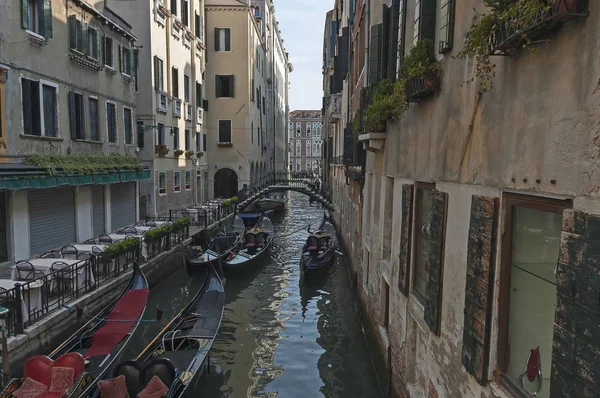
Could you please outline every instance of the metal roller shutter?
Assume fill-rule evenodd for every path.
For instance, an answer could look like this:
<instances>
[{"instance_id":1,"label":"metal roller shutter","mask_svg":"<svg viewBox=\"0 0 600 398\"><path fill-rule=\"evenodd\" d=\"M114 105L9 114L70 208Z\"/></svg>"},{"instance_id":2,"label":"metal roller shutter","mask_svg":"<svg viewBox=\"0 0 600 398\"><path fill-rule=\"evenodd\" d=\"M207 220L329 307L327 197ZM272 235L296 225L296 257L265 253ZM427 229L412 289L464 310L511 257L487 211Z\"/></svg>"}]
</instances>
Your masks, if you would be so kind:
<instances>
[{"instance_id":1,"label":"metal roller shutter","mask_svg":"<svg viewBox=\"0 0 600 398\"><path fill-rule=\"evenodd\" d=\"M32 255L41 253L48 250L62 247L63 245L76 242L76 220L75 197L73 188L57 188L53 189L31 190L28 193L29 216L30 222L30 242Z\"/></svg>"},{"instance_id":2,"label":"metal roller shutter","mask_svg":"<svg viewBox=\"0 0 600 398\"><path fill-rule=\"evenodd\" d=\"M134 224L136 221L136 210L135 183L127 183L111 184L111 217L112 229L114 230L118 228Z\"/></svg>"},{"instance_id":3,"label":"metal roller shutter","mask_svg":"<svg viewBox=\"0 0 600 398\"><path fill-rule=\"evenodd\" d=\"M96 185L91 187L92 197L92 201L93 231L94 236L98 236L105 233L105 214L104 185Z\"/></svg>"}]
</instances>

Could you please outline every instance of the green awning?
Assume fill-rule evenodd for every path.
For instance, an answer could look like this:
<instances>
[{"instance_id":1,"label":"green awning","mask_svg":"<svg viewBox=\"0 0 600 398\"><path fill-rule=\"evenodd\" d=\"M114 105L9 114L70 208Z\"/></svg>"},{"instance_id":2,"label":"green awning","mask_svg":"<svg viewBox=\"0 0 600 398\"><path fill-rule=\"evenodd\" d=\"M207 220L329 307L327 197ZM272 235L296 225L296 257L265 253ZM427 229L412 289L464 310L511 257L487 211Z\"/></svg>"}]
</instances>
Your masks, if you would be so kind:
<instances>
[{"instance_id":1,"label":"green awning","mask_svg":"<svg viewBox=\"0 0 600 398\"><path fill-rule=\"evenodd\" d=\"M95 173L89 175L79 174L60 174L52 176L42 171L38 173L34 172L24 173L0 173L0 190L14 190L51 188L61 186L74 186L96 184L108 184L135 181L149 179L151 174L149 169L138 171L127 170Z\"/></svg>"}]
</instances>

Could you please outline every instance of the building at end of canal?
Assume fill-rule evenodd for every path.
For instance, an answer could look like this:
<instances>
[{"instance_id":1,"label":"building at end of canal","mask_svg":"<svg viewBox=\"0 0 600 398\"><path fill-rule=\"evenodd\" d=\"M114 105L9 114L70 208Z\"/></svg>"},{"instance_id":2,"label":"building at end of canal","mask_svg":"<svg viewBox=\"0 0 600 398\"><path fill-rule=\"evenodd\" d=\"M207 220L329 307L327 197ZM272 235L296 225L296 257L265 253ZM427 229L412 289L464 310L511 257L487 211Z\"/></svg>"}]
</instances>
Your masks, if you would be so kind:
<instances>
[{"instance_id":1,"label":"building at end of canal","mask_svg":"<svg viewBox=\"0 0 600 398\"><path fill-rule=\"evenodd\" d=\"M323 112L329 134L328 170L341 238L357 257L353 265L357 289L387 368L389 396L412 397L528 397L537 391L537 397L600 397L600 378L597 373L600 345L597 309L600 286L596 257L600 220L599 179L595 172L599 144L596 135L600 94L596 88L599 67L581 61L593 53L600 34L592 28L600 19L596 3L554 0L533 25L525 26L528 35L546 40L533 57L515 37L523 38L521 31L489 49L494 75L484 91L479 76L472 80L476 59L457 59L475 17L484 11L493 17L495 9L485 9L483 1L360 1L337 0L325 32L325 46L336 45L330 79L325 79L325 105L333 103L338 87L342 112ZM362 118L374 99L361 95L386 81L403 82L409 104L402 116L375 129ZM432 62L437 62L436 85L429 79L403 80L403 66L424 39L433 43ZM353 184L343 160L334 160L358 139L364 146L362 201L352 201ZM362 219L361 233L349 233L344 221ZM355 134L345 134L357 117L359 129ZM361 205L362 217L356 217L356 203ZM349 49L352 56L337 60ZM363 35L367 45L359 45ZM511 58L493 55L512 54Z\"/></svg>"}]
</instances>

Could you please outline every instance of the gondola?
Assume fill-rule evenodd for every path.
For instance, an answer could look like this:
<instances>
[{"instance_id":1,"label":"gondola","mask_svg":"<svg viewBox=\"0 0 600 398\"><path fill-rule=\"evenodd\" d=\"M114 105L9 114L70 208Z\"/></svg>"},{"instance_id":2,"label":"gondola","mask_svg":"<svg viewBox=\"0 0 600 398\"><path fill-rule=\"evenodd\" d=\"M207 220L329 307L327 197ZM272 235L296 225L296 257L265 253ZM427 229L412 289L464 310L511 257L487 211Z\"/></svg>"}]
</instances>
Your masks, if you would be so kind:
<instances>
[{"instance_id":1,"label":"gondola","mask_svg":"<svg viewBox=\"0 0 600 398\"><path fill-rule=\"evenodd\" d=\"M334 226L325 213L321 224L316 232L311 233L303 247L300 261L301 275L304 275L309 272L315 272L324 268L332 262L335 257L335 251L337 247L337 239Z\"/></svg>"},{"instance_id":2,"label":"gondola","mask_svg":"<svg viewBox=\"0 0 600 398\"><path fill-rule=\"evenodd\" d=\"M149 292L147 279L136 262L132 276L126 288L116 300L96 315L47 356L43 355L33 356L25 361L23 372L23 379L12 379L1 392L0 398L10 398L18 389L23 388L22 393L34 391L31 396L46 394L50 397L99 397L97 383L112 374L112 369L127 346L145 312ZM72 374L73 383L71 388L69 382L64 382L62 371L67 373L67 381ZM63 388L63 394L48 391ZM82 314L78 308L78 315Z\"/></svg>"},{"instance_id":3,"label":"gondola","mask_svg":"<svg viewBox=\"0 0 600 398\"><path fill-rule=\"evenodd\" d=\"M233 258L242 244L245 228L244 222L237 212L234 216L233 224L229 232L220 232L215 236L209 239L205 248L194 246L190 247L189 253L185 257L185 262L188 272L193 272L199 269L203 269L209 266L215 266L226 261L230 258Z\"/></svg>"},{"instance_id":4,"label":"gondola","mask_svg":"<svg viewBox=\"0 0 600 398\"><path fill-rule=\"evenodd\" d=\"M244 236L243 248L238 251L237 255L230 259L223 265L226 270L238 269L252 264L262 257L268 250L272 244L273 240L274 230L272 222L264 212L260 219L255 225L255 226L247 230Z\"/></svg>"},{"instance_id":5,"label":"gondola","mask_svg":"<svg viewBox=\"0 0 600 398\"><path fill-rule=\"evenodd\" d=\"M275 212L280 212L286 209L287 201L287 197L281 192L270 192L266 197L259 199L255 202L255 205L258 210L263 211L271 210Z\"/></svg>"},{"instance_id":6,"label":"gondola","mask_svg":"<svg viewBox=\"0 0 600 398\"><path fill-rule=\"evenodd\" d=\"M208 267L201 270L206 274L204 282L196 295L186 306L153 340L138 356L136 360L123 362L115 367L114 380L122 375L130 397L134 397L143 390L157 388L165 393L164 397L171 398L179 397L196 384L202 372L208 365L208 354L212 346L221 323L225 304L225 297L223 285L217 273L213 267ZM156 376L161 381L152 380Z\"/></svg>"}]
</instances>

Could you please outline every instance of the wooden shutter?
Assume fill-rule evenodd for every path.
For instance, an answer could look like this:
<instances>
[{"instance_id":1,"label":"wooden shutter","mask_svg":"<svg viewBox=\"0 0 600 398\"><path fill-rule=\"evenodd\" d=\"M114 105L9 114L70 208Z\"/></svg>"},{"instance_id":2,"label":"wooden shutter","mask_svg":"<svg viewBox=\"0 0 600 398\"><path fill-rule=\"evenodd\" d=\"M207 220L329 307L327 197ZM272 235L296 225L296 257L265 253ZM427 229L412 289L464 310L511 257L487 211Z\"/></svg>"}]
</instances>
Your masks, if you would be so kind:
<instances>
[{"instance_id":1,"label":"wooden shutter","mask_svg":"<svg viewBox=\"0 0 600 398\"><path fill-rule=\"evenodd\" d=\"M400 11L400 0L392 0L392 5L390 9L390 13L389 18L390 22L389 39L389 44L387 48L387 77L395 81L396 79L397 54L398 44L399 23Z\"/></svg>"},{"instance_id":2,"label":"wooden shutter","mask_svg":"<svg viewBox=\"0 0 600 398\"><path fill-rule=\"evenodd\" d=\"M397 64L396 77L398 78L399 71L401 70L401 66L404 58L406 37L406 26L407 4L407 0L400 0L399 11L399 20L397 52Z\"/></svg>"},{"instance_id":3,"label":"wooden shutter","mask_svg":"<svg viewBox=\"0 0 600 398\"><path fill-rule=\"evenodd\" d=\"M434 189L432 192L431 228L430 247L428 262L428 278L426 287L425 308L425 320L431 331L436 335L440 335L441 308L441 304L443 288L443 270L444 234L446 214L447 194Z\"/></svg>"},{"instance_id":4,"label":"wooden shutter","mask_svg":"<svg viewBox=\"0 0 600 398\"><path fill-rule=\"evenodd\" d=\"M420 6L419 29L419 40L429 39L433 43L435 42L436 20L436 10L437 4L436 0L421 0Z\"/></svg>"},{"instance_id":5,"label":"wooden shutter","mask_svg":"<svg viewBox=\"0 0 600 398\"><path fill-rule=\"evenodd\" d=\"M85 23L81 23L81 27L82 31L81 36L81 52L87 55L89 55L90 50L88 47L88 25Z\"/></svg>"},{"instance_id":6,"label":"wooden shutter","mask_svg":"<svg viewBox=\"0 0 600 398\"><path fill-rule=\"evenodd\" d=\"M600 271L600 216L569 209L564 211L562 233L557 272L557 301L554 330L550 392L550 398L600 397ZM541 369L547 373L549 369Z\"/></svg>"},{"instance_id":7,"label":"wooden shutter","mask_svg":"<svg viewBox=\"0 0 600 398\"><path fill-rule=\"evenodd\" d=\"M483 196L472 196L470 223L468 238L467 257L467 267L465 295L463 341L462 354L462 363L470 374L474 376L478 383L482 385L487 384L487 378L490 349L491 327L495 270L495 252L497 221L497 199Z\"/></svg>"},{"instance_id":8,"label":"wooden shutter","mask_svg":"<svg viewBox=\"0 0 600 398\"><path fill-rule=\"evenodd\" d=\"M441 21L439 51L441 53L446 53L450 51L453 47L454 25L454 18L455 0L442 0L440 11L441 9L440 17Z\"/></svg>"},{"instance_id":9,"label":"wooden shutter","mask_svg":"<svg viewBox=\"0 0 600 398\"><path fill-rule=\"evenodd\" d=\"M215 94L217 98L220 98L222 96L221 93L221 76L219 75L217 75L215 81Z\"/></svg>"},{"instance_id":10,"label":"wooden shutter","mask_svg":"<svg viewBox=\"0 0 600 398\"><path fill-rule=\"evenodd\" d=\"M160 83L159 64L159 60L157 56L154 56L154 81L155 89L160 89Z\"/></svg>"},{"instance_id":11,"label":"wooden shutter","mask_svg":"<svg viewBox=\"0 0 600 398\"><path fill-rule=\"evenodd\" d=\"M69 92L69 115L70 129L70 133L71 139L77 139L77 117L76 98L74 92Z\"/></svg>"},{"instance_id":12,"label":"wooden shutter","mask_svg":"<svg viewBox=\"0 0 600 398\"><path fill-rule=\"evenodd\" d=\"M230 75L229 78L230 97L233 98L235 97L235 79L234 75Z\"/></svg>"},{"instance_id":13,"label":"wooden shutter","mask_svg":"<svg viewBox=\"0 0 600 398\"><path fill-rule=\"evenodd\" d=\"M220 29L218 28L214 28L214 39L215 51L220 51Z\"/></svg>"},{"instance_id":14,"label":"wooden shutter","mask_svg":"<svg viewBox=\"0 0 600 398\"><path fill-rule=\"evenodd\" d=\"M231 49L231 34L230 29L226 28L224 31L225 39L225 51L230 51Z\"/></svg>"},{"instance_id":15,"label":"wooden shutter","mask_svg":"<svg viewBox=\"0 0 600 398\"><path fill-rule=\"evenodd\" d=\"M103 36L99 30L98 31L97 29L95 38L96 40L96 44L97 52L96 56L98 60L102 61L103 59Z\"/></svg>"},{"instance_id":16,"label":"wooden shutter","mask_svg":"<svg viewBox=\"0 0 600 398\"><path fill-rule=\"evenodd\" d=\"M411 260L412 238L413 201L414 199L414 185L410 184L404 184L402 187L402 207L401 228L400 245L399 264L398 287L401 293L408 297L409 292L410 268Z\"/></svg>"},{"instance_id":17,"label":"wooden shutter","mask_svg":"<svg viewBox=\"0 0 600 398\"><path fill-rule=\"evenodd\" d=\"M379 50L380 51L379 56L380 61L378 66L379 68L378 74L380 79L388 79L388 56L390 44L390 14L391 16L390 8L386 5L382 5L382 12L381 37L380 39L381 43Z\"/></svg>"},{"instance_id":18,"label":"wooden shutter","mask_svg":"<svg viewBox=\"0 0 600 398\"><path fill-rule=\"evenodd\" d=\"M77 49L77 27L78 29L77 23L76 16L72 15L68 17L68 21L69 39L70 49Z\"/></svg>"},{"instance_id":19,"label":"wooden shutter","mask_svg":"<svg viewBox=\"0 0 600 398\"><path fill-rule=\"evenodd\" d=\"M24 127L24 134L33 135L33 115L34 111L32 107L32 81L25 79L21 79L22 93L22 107Z\"/></svg>"},{"instance_id":20,"label":"wooden shutter","mask_svg":"<svg viewBox=\"0 0 600 398\"><path fill-rule=\"evenodd\" d=\"M21 17L22 27L25 29L29 29L29 16L28 1L26 0L21 0Z\"/></svg>"},{"instance_id":21,"label":"wooden shutter","mask_svg":"<svg viewBox=\"0 0 600 398\"><path fill-rule=\"evenodd\" d=\"M206 113L209 109L209 104L208 100L204 99L203 102L203 109Z\"/></svg>"},{"instance_id":22,"label":"wooden shutter","mask_svg":"<svg viewBox=\"0 0 600 398\"><path fill-rule=\"evenodd\" d=\"M135 77L136 73L134 53L135 52L131 49L127 49L127 53L129 62L129 69L127 72L130 76Z\"/></svg>"},{"instance_id":23,"label":"wooden shutter","mask_svg":"<svg viewBox=\"0 0 600 398\"><path fill-rule=\"evenodd\" d=\"M198 38L200 38L200 17L197 12L196 14L195 12L194 26L195 32L195 36Z\"/></svg>"},{"instance_id":24,"label":"wooden shutter","mask_svg":"<svg viewBox=\"0 0 600 398\"><path fill-rule=\"evenodd\" d=\"M43 21L41 32L46 38L53 38L52 19L52 15L51 0L43 0L43 17L42 21Z\"/></svg>"},{"instance_id":25,"label":"wooden shutter","mask_svg":"<svg viewBox=\"0 0 600 398\"><path fill-rule=\"evenodd\" d=\"M382 24L381 24L371 26L371 36L369 52L368 68L368 85L373 85L378 83L379 79L380 51L380 47Z\"/></svg>"},{"instance_id":26,"label":"wooden shutter","mask_svg":"<svg viewBox=\"0 0 600 398\"><path fill-rule=\"evenodd\" d=\"M122 72L124 71L124 67L123 60L124 62L123 55L123 49L121 45L118 45L119 64L119 71Z\"/></svg>"}]
</instances>

